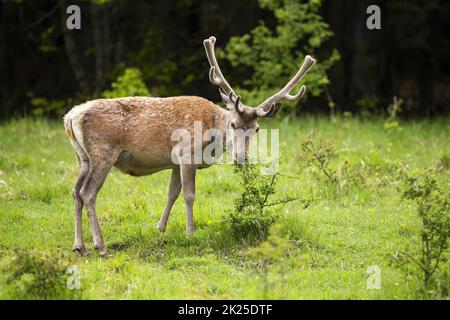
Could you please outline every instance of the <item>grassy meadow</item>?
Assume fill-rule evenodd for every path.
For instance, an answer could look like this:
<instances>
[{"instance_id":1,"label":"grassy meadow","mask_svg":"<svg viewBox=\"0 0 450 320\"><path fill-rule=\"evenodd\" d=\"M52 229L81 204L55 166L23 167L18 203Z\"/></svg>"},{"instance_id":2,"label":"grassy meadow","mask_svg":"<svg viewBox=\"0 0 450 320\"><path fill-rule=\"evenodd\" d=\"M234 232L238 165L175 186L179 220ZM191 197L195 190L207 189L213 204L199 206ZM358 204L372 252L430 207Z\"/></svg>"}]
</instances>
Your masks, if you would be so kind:
<instances>
[{"instance_id":1,"label":"grassy meadow","mask_svg":"<svg viewBox=\"0 0 450 320\"><path fill-rule=\"evenodd\" d=\"M315 200L306 208L299 200L275 207L279 214L278 222L283 233L289 236L291 246L285 255L268 267L268 282L263 283L261 262L245 253L258 244L234 238L223 219L239 194L239 184L231 165L218 165L198 172L194 216L197 232L192 236L185 235L184 198L178 199L172 211L165 235L155 229L166 200L170 171L164 171L147 177L133 178L113 169L99 194L97 211L104 238L112 258L100 259L93 248L87 216L83 214L84 239L91 256L82 257L71 251L74 237L74 223L71 190L78 174L78 166L70 144L65 135L62 122L30 119L14 120L0 124L0 299L30 298L25 291L27 278L10 281L17 267L17 250L43 257L52 257L62 264L77 266L81 272L81 290L77 297L84 299L393 299L416 299L420 282L416 277L408 276L392 262L391 256L399 250L417 247L420 222L413 202L401 199L394 168L404 161L412 169L441 165L438 178L448 189L449 183L448 159L450 155L450 122L446 119L400 122L398 127L386 128L382 119L337 118L335 122L324 118L306 117L263 122L262 127L280 128L281 163L275 198L290 195L307 197ZM299 162L300 142L313 129L318 136L334 141L337 156L332 159L332 165L340 171L344 163L364 175L364 182L346 187L345 192L332 195L315 176L314 167L303 171ZM368 266L377 265L381 272L381 290L367 290Z\"/></svg>"}]
</instances>

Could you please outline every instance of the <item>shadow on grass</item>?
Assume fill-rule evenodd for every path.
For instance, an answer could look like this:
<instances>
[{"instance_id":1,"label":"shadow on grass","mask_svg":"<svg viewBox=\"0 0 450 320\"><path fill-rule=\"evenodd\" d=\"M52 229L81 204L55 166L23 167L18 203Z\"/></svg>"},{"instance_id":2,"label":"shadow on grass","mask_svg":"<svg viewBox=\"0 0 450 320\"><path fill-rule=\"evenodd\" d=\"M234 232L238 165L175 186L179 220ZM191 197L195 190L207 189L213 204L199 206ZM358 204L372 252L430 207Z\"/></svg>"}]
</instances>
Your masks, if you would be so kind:
<instances>
[{"instance_id":1,"label":"shadow on grass","mask_svg":"<svg viewBox=\"0 0 450 320\"><path fill-rule=\"evenodd\" d=\"M172 258L189 257L199 257L213 255L222 260L232 264L241 266L247 264L249 259L242 253L258 245L264 239L258 238L236 238L229 226L224 222L219 222L211 225L206 225L198 229L194 235L187 235L184 231L184 226L180 225L172 225L170 230L164 234L161 234L156 231L131 235L120 241L115 242L107 246L111 249L112 254L122 252L134 256L141 261L165 264ZM288 225L284 229L292 235L292 244L298 248L306 247L317 247L320 245L315 241L309 238L302 228L294 230L297 234L293 234Z\"/></svg>"}]
</instances>

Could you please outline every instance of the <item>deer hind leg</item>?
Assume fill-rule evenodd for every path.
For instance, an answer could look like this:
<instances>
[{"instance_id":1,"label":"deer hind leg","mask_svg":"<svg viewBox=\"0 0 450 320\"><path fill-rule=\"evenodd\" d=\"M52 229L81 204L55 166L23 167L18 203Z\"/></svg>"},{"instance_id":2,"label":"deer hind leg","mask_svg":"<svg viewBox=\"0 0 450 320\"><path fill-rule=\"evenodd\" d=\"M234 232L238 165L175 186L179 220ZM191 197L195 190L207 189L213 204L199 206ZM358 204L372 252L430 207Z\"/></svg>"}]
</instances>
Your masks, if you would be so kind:
<instances>
[{"instance_id":1,"label":"deer hind leg","mask_svg":"<svg viewBox=\"0 0 450 320\"><path fill-rule=\"evenodd\" d=\"M181 165L181 182L182 180L183 193L185 201L186 223L186 232L189 234L193 234L195 230L194 228L193 211L193 207L195 196L195 183L196 169L196 165Z\"/></svg>"},{"instance_id":2,"label":"deer hind leg","mask_svg":"<svg viewBox=\"0 0 450 320\"><path fill-rule=\"evenodd\" d=\"M88 173L90 167L89 163L89 159L83 148L81 146L73 136L71 129L71 124L67 124L70 129L70 133L69 137L73 137L70 140L80 166L80 170L79 175L75 184L72 191L72 195L74 203L75 232L75 237L73 249L74 251L78 251L81 255L85 256L89 254L84 244L82 230L82 214L83 204L82 200L80 196L80 191Z\"/></svg>"},{"instance_id":3,"label":"deer hind leg","mask_svg":"<svg viewBox=\"0 0 450 320\"><path fill-rule=\"evenodd\" d=\"M91 159L90 164L89 172L80 191L81 198L87 210L87 212L91 226L94 244L94 248L97 249L101 257L109 257L107 250L104 244L103 239L97 217L95 207L97 195L114 163L117 159L118 153L113 155L110 153L104 153L108 155L108 158L98 159L95 160Z\"/></svg>"},{"instance_id":4,"label":"deer hind leg","mask_svg":"<svg viewBox=\"0 0 450 320\"><path fill-rule=\"evenodd\" d=\"M83 204L82 200L80 196L80 191L82 186L89 171L89 161L85 158L83 156L81 157L77 154L78 161L80 165L80 172L78 178L72 191L72 196L74 200L75 212L74 211L75 219L75 238L73 250L79 252L82 256L87 256L88 252L84 244L82 230L82 214Z\"/></svg>"},{"instance_id":5,"label":"deer hind leg","mask_svg":"<svg viewBox=\"0 0 450 320\"><path fill-rule=\"evenodd\" d=\"M181 189L180 168L173 168L169 188L168 194L168 198L162 215L156 228L161 232L165 232L167 222L172 208L174 203L178 197Z\"/></svg>"}]
</instances>

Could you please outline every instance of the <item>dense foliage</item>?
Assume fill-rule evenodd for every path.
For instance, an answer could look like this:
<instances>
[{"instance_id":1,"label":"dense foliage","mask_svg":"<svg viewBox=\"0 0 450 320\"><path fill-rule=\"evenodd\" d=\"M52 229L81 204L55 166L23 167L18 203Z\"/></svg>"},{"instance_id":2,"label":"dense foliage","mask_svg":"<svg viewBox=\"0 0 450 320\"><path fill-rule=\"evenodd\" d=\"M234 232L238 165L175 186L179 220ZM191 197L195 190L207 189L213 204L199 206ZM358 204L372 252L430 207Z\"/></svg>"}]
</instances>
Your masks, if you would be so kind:
<instances>
[{"instance_id":1,"label":"dense foliage","mask_svg":"<svg viewBox=\"0 0 450 320\"><path fill-rule=\"evenodd\" d=\"M244 100L252 105L257 105L276 92L291 78L298 69L306 54L315 55L316 49L321 47L325 40L329 39L333 34L328 25L319 14L321 0L312 0L304 2L280 0L259 0L261 8L272 10L277 21L275 33L263 21L249 34L231 38L224 52L224 57L229 60L233 68L246 73L246 69L251 69L253 75L242 82L242 85L249 89L237 88L239 92L243 94ZM323 91L323 87L330 83L326 72L340 56L335 49L331 56L319 62L307 75L304 80L308 85L308 92L315 96L319 96Z\"/></svg>"},{"instance_id":2,"label":"dense foliage","mask_svg":"<svg viewBox=\"0 0 450 320\"><path fill-rule=\"evenodd\" d=\"M450 43L448 39L450 3L442 0L429 1L383 0L374 1L362 0L323 1L317 0L275 0L227 1L226 6L222 1L162 0L147 1L103 0L41 0L0 0L0 118L32 113L57 116L72 105L83 100L100 97L127 68L139 69L146 86L152 96L195 94L217 101L217 91L209 84L207 63L201 41L212 35L216 35L222 54L223 72L232 84L240 88L249 103L253 104L283 85L299 65L306 54L313 54L319 62L307 77L308 93L315 96L302 104L305 110L326 111L332 106L338 112L348 111L367 114L384 113L395 94L404 101L400 116L440 114L448 109ZM366 9L369 4L380 4L382 15L382 29L373 31L366 28ZM65 10L69 4L78 4L81 9L81 30L69 31L65 25L68 15ZM338 62L336 51L342 56Z\"/></svg>"},{"instance_id":3,"label":"dense foliage","mask_svg":"<svg viewBox=\"0 0 450 320\"><path fill-rule=\"evenodd\" d=\"M427 292L432 289L439 290L445 295L448 294L449 286L449 281L448 274L449 270L448 261L450 252L448 250L450 239L450 193L444 188L440 186L434 173L430 169L412 173L405 173L403 195L404 198L414 200L416 203L418 215L421 221L420 242L418 252L401 252L402 256L411 262L412 265L417 268L419 272L415 269L409 270L412 274L420 273L423 283L423 289Z\"/></svg>"},{"instance_id":4,"label":"dense foliage","mask_svg":"<svg viewBox=\"0 0 450 320\"><path fill-rule=\"evenodd\" d=\"M128 96L149 96L150 94L142 78L142 75L139 69L131 68L127 68L124 72L116 81L112 83L111 90L106 90L103 94L105 98L116 98Z\"/></svg>"}]
</instances>

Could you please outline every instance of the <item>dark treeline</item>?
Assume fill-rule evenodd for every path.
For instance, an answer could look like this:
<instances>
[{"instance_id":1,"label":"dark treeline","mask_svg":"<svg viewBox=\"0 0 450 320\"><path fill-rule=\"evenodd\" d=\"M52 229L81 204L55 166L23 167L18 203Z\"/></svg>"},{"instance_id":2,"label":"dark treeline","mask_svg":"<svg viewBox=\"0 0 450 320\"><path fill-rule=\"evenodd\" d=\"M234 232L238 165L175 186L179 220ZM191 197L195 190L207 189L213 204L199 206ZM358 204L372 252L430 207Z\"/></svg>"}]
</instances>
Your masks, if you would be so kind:
<instances>
[{"instance_id":1,"label":"dark treeline","mask_svg":"<svg viewBox=\"0 0 450 320\"><path fill-rule=\"evenodd\" d=\"M202 44L204 38L214 34L218 39L218 46L225 46L230 36L246 34L262 21L275 28L275 20L271 11L260 9L257 0L246 1L230 0L226 1L162 0L147 1L103 0L80 1L54 0L0 0L0 119L30 113L32 97L42 97L49 100L64 100L71 98L74 103L94 97L109 87L127 66L139 68L152 95L164 96L186 94L198 95L217 100L216 90L209 84L207 63ZM366 0L323 1L321 12L334 34L322 50L338 49L342 57L329 72L330 84L328 90L339 111L360 112L363 108L376 113L386 109L395 94L404 100L402 115L408 116L432 116L447 113L450 100L450 2L442 0L423 1L415 0L370 1ZM70 31L65 27L67 16L66 9L69 4L79 4L82 15L82 30ZM382 15L382 30L368 30L366 26L366 8L371 4L379 4ZM308 100L307 110L328 111L328 100L325 93L322 97ZM234 79L248 76L233 69L232 75ZM224 69L230 70L232 66L224 64Z\"/></svg>"}]
</instances>

